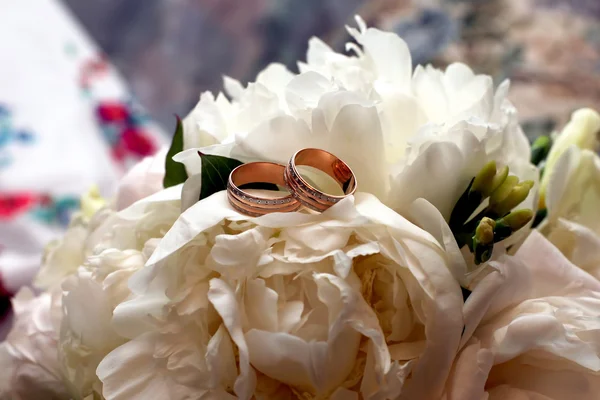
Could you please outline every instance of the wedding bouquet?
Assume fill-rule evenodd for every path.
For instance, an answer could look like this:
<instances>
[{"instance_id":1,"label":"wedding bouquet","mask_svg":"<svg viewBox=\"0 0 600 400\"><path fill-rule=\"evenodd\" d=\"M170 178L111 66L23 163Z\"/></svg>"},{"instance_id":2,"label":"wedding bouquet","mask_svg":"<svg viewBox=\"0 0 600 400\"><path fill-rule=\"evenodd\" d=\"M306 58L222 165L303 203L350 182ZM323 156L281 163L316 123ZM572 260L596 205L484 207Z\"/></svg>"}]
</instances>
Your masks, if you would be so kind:
<instances>
[{"instance_id":1,"label":"wedding bouquet","mask_svg":"<svg viewBox=\"0 0 600 400\"><path fill-rule=\"evenodd\" d=\"M508 82L495 89L491 78L454 63L443 71L430 66L413 68L407 45L396 35L368 27L357 17L358 28L347 28L354 41L346 46L350 55L337 54L319 39L310 39L306 63L298 63L299 75L280 65L270 65L246 86L226 77L224 94L203 93L196 108L179 124L169 151L140 163L122 180L116 200L107 203L93 190L82 199L82 208L62 240L49 245L35 284L42 292L24 289L14 298L15 325L0 349L2 399L83 399L87 400L208 399L598 399L600 391L600 159L595 152L600 116L590 109L577 110L561 133L542 137L530 145L518 124L516 111L507 98ZM334 161L328 172L337 182L300 165L324 166L323 159ZM291 193L266 194L286 182ZM247 188L243 183L270 181Z\"/></svg>"}]
</instances>

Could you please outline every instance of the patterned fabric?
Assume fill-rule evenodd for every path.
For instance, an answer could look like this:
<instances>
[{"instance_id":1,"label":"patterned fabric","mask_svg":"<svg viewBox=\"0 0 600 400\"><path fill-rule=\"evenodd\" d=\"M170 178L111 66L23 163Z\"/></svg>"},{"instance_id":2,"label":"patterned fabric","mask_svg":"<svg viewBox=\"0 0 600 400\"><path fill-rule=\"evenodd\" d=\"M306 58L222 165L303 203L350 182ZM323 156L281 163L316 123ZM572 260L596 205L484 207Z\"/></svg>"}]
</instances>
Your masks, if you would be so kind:
<instances>
[{"instance_id":1,"label":"patterned fabric","mask_svg":"<svg viewBox=\"0 0 600 400\"><path fill-rule=\"evenodd\" d=\"M70 220L71 213L78 208L80 195L96 184L105 197L113 194L119 177L133 164L145 156L153 154L168 138L149 120L127 89L123 81L63 5L58 0L20 0L3 4L0 16L0 53L7 62L0 63L0 315L8 311L7 297L21 286L30 282L39 265L43 249L48 242L61 235Z\"/></svg>"}]
</instances>

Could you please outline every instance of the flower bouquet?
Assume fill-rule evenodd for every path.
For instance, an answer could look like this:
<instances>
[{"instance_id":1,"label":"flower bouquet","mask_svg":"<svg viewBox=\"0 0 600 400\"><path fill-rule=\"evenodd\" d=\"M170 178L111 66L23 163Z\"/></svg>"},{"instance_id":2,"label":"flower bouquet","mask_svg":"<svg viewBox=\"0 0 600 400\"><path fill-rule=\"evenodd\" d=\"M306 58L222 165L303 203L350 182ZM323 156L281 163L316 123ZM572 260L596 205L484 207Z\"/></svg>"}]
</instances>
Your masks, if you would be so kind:
<instances>
[{"instance_id":1,"label":"flower bouquet","mask_svg":"<svg viewBox=\"0 0 600 400\"><path fill-rule=\"evenodd\" d=\"M430 66L413 68L407 45L396 35L368 27L357 17L357 28L347 28L354 41L346 46L350 55L337 54L319 39L311 39L306 62L298 63L299 75L272 64L246 86L226 77L224 94L203 93L197 106L179 123L169 150L134 167L121 183L116 199L108 203L92 191L82 199L82 208L62 240L49 245L35 284L42 292L24 289L14 298L15 324L0 350L2 399L83 399L87 400L208 399L598 399L600 386L600 159L595 152L600 116L589 108L577 111L561 133L541 137L530 146L518 123L516 110L507 99L508 82L495 89L490 76L477 75L464 64L451 64L444 72Z\"/></svg>"}]
</instances>

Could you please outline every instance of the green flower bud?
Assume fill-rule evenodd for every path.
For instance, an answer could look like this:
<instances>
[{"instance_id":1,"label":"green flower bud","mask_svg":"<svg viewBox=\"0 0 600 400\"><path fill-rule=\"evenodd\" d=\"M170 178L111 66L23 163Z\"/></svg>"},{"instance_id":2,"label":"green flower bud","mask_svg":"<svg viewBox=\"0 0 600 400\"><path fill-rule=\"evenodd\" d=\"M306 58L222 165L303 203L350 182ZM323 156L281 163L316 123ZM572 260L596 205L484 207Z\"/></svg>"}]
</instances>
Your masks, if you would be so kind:
<instances>
[{"instance_id":1,"label":"green flower bud","mask_svg":"<svg viewBox=\"0 0 600 400\"><path fill-rule=\"evenodd\" d=\"M479 223L476 229L474 238L478 241L478 243L484 244L488 244L493 243L494 239L494 230L496 223L492 218L484 217Z\"/></svg>"},{"instance_id":2,"label":"green flower bud","mask_svg":"<svg viewBox=\"0 0 600 400\"><path fill-rule=\"evenodd\" d=\"M534 215L532 209L521 209L512 212L505 216L501 219L505 224L511 228L512 232L516 232L527 224L532 219Z\"/></svg>"},{"instance_id":3,"label":"green flower bud","mask_svg":"<svg viewBox=\"0 0 600 400\"><path fill-rule=\"evenodd\" d=\"M509 176L491 193L490 200L490 207L501 202L510 195L514 187L518 184L519 180L517 176Z\"/></svg>"},{"instance_id":4,"label":"green flower bud","mask_svg":"<svg viewBox=\"0 0 600 400\"><path fill-rule=\"evenodd\" d=\"M505 182L507 178L509 173L509 169L508 166L504 166L500 171L498 171L492 182L492 184L489 193L487 193L486 197L487 197L497 189Z\"/></svg>"},{"instance_id":5,"label":"green flower bud","mask_svg":"<svg viewBox=\"0 0 600 400\"><path fill-rule=\"evenodd\" d=\"M472 240L472 249L475 259L475 264L478 265L489 260L492 254L494 242L494 229L496 225L496 222L489 218L485 217L479 222Z\"/></svg>"},{"instance_id":6,"label":"green flower bud","mask_svg":"<svg viewBox=\"0 0 600 400\"><path fill-rule=\"evenodd\" d=\"M490 206L490 211L494 212L497 216L504 216L524 201L528 196L530 191L533 186L533 181L523 181L513 187L508 196L498 203L494 204Z\"/></svg>"},{"instance_id":7,"label":"green flower bud","mask_svg":"<svg viewBox=\"0 0 600 400\"><path fill-rule=\"evenodd\" d=\"M496 165L495 161L490 161L483 167L475 178L473 182L471 187L471 191L479 192L483 194L491 192L491 187L493 180L496 175Z\"/></svg>"},{"instance_id":8,"label":"green flower bud","mask_svg":"<svg viewBox=\"0 0 600 400\"><path fill-rule=\"evenodd\" d=\"M546 159L550 150L552 146L552 141L550 137L543 135L545 136L540 136L536 139L532 145L531 152L531 163L537 165L541 162Z\"/></svg>"}]
</instances>

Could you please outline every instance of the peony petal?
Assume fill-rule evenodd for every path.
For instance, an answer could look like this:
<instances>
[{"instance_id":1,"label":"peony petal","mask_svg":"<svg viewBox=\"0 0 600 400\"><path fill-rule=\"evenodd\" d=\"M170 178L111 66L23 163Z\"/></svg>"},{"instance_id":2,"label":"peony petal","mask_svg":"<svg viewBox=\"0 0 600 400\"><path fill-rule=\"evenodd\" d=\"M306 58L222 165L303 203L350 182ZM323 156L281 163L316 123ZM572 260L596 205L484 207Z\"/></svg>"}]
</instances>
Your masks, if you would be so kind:
<instances>
[{"instance_id":1,"label":"peony petal","mask_svg":"<svg viewBox=\"0 0 600 400\"><path fill-rule=\"evenodd\" d=\"M210 289L208 293L209 300L213 305L221 317L226 328L239 351L239 360L240 374L235 382L234 391L239 398L249 400L254 392L256 385L256 375L250 364L249 352L247 343L244 337L241 326L241 317L237 306L235 293L223 280L215 278L210 280Z\"/></svg>"},{"instance_id":2,"label":"peony petal","mask_svg":"<svg viewBox=\"0 0 600 400\"><path fill-rule=\"evenodd\" d=\"M376 315L369 305L365 301L360 293L353 289L341 278L327 274L316 274L314 278L319 289L319 297L323 303L327 305L331 312L335 302L342 301L341 308L339 304L334 309L339 310L335 321L330 325L329 340L329 345L334 347L333 351L337 350L343 351L338 344L331 343L343 334L346 326L350 326L358 332L370 339L370 346L373 350L373 354L375 362L375 372L378 382L382 381L384 376L389 370L391 366L391 360L385 338ZM332 286L337 288L338 293L332 292ZM334 359L344 359L339 354ZM334 297L340 296L339 301ZM344 364L340 363L337 368ZM351 353L347 348L347 353Z\"/></svg>"},{"instance_id":3,"label":"peony petal","mask_svg":"<svg viewBox=\"0 0 600 400\"><path fill-rule=\"evenodd\" d=\"M246 315L249 325L249 329L254 329L275 332L278 330L278 296L277 292L267 287L264 280L260 279L248 280L246 284L245 307Z\"/></svg>"},{"instance_id":4,"label":"peony petal","mask_svg":"<svg viewBox=\"0 0 600 400\"><path fill-rule=\"evenodd\" d=\"M230 207L226 197L226 192L222 191L198 202L181 214L177 220L163 238L149 260L146 265L153 265L164 259L191 241L200 233L227 218L240 219L241 215Z\"/></svg>"},{"instance_id":5,"label":"peony petal","mask_svg":"<svg viewBox=\"0 0 600 400\"><path fill-rule=\"evenodd\" d=\"M253 366L262 373L274 379L307 391L324 390L319 384L334 384L331 380L333 376L326 379L321 375L324 371L323 361L327 359L327 343L320 341L307 342L293 335L276 332L269 332L252 329L246 333L245 337L250 353L250 359Z\"/></svg>"},{"instance_id":6,"label":"peony petal","mask_svg":"<svg viewBox=\"0 0 600 400\"><path fill-rule=\"evenodd\" d=\"M201 172L196 174L188 177L188 179L184 182L181 193L181 212L183 212L199 201L200 197L202 178Z\"/></svg>"},{"instance_id":7,"label":"peony petal","mask_svg":"<svg viewBox=\"0 0 600 400\"><path fill-rule=\"evenodd\" d=\"M237 374L237 369L235 357L231 340L224 325L221 325L217 331L210 340L207 346L205 358L209 371L211 371L211 380L210 387L216 389L221 387L227 390L233 389Z\"/></svg>"},{"instance_id":8,"label":"peony petal","mask_svg":"<svg viewBox=\"0 0 600 400\"><path fill-rule=\"evenodd\" d=\"M489 372L493 365L493 353L488 349L483 349L478 342L472 341L458 355L451 374L446 394L448 400L479 400L485 398L485 387Z\"/></svg>"},{"instance_id":9,"label":"peony petal","mask_svg":"<svg viewBox=\"0 0 600 400\"><path fill-rule=\"evenodd\" d=\"M131 221L139 220L144 214L147 206L151 204L159 204L165 202L172 202L179 201L181 196L182 185L176 185L139 200L130 206L119 212L118 216L126 220L133 220Z\"/></svg>"},{"instance_id":10,"label":"peony petal","mask_svg":"<svg viewBox=\"0 0 600 400\"><path fill-rule=\"evenodd\" d=\"M539 297L546 295L567 295L571 293L581 293L581 290L590 290L600 292L600 282L586 272L578 268L568 261L561 252L537 231L532 231L526 241L519 249L516 255L531 271L532 275L536 277L532 296Z\"/></svg>"},{"instance_id":11,"label":"peony petal","mask_svg":"<svg viewBox=\"0 0 600 400\"><path fill-rule=\"evenodd\" d=\"M216 237L214 246L210 249L210 254L206 262L208 267L220 273L222 276L234 279L238 279L244 276L252 276L255 272L257 267L261 265L268 264L272 259L269 254L268 240L274 232L270 228L257 227L235 235L229 235L221 234Z\"/></svg>"},{"instance_id":12,"label":"peony petal","mask_svg":"<svg viewBox=\"0 0 600 400\"><path fill-rule=\"evenodd\" d=\"M358 43L362 45L365 56L371 61L373 70L380 78L396 85L400 91L408 92L410 86L412 71L412 62L410 52L406 43L395 34L388 32L384 32L374 28L365 29L359 30L349 28L348 31Z\"/></svg>"},{"instance_id":13,"label":"peony petal","mask_svg":"<svg viewBox=\"0 0 600 400\"><path fill-rule=\"evenodd\" d=\"M600 279L600 252L597 250L600 249L600 235L588 228L580 224L559 218L555 223L547 237L571 262L589 273L597 279Z\"/></svg>"},{"instance_id":14,"label":"peony petal","mask_svg":"<svg viewBox=\"0 0 600 400\"><path fill-rule=\"evenodd\" d=\"M462 172L465 165L463 154L456 144L451 142L437 142L429 145L410 165L406 165L393 179L390 197L390 202L394 209L407 211L412 203L419 198L424 198L437 208L441 212L445 219L449 218L453 205L453 200L459 196L457 185L461 180ZM414 185L414 182L419 182L419 185Z\"/></svg>"},{"instance_id":15,"label":"peony petal","mask_svg":"<svg viewBox=\"0 0 600 400\"><path fill-rule=\"evenodd\" d=\"M179 382L181 369L170 371L166 364L165 360L155 357L156 349L167 344L166 337L153 333L146 333L115 349L104 358L98 367L97 374L103 384L102 395L108 400L135 400L153 398L160 398L178 400L182 400L199 395L203 390Z\"/></svg>"},{"instance_id":16,"label":"peony petal","mask_svg":"<svg viewBox=\"0 0 600 400\"><path fill-rule=\"evenodd\" d=\"M120 180L115 201L117 211L122 210L139 200L158 192L163 189L163 179L165 172L165 159L168 149L164 147L153 156L145 158L129 170L129 172Z\"/></svg>"},{"instance_id":17,"label":"peony petal","mask_svg":"<svg viewBox=\"0 0 600 400\"><path fill-rule=\"evenodd\" d=\"M203 92L200 97L200 100L194 108L183 121L184 141L184 147L187 149L207 146L215 144L223 140L228 134L225 120L226 116L222 112L213 95L211 92Z\"/></svg>"},{"instance_id":18,"label":"peony petal","mask_svg":"<svg viewBox=\"0 0 600 400\"><path fill-rule=\"evenodd\" d=\"M463 287L467 286L466 278L467 272L467 265L450 228L438 210L430 203L426 200L421 198L414 201L410 207L410 216L420 227L434 236L437 241L445 250L449 263L449 267L454 277Z\"/></svg>"}]
</instances>

